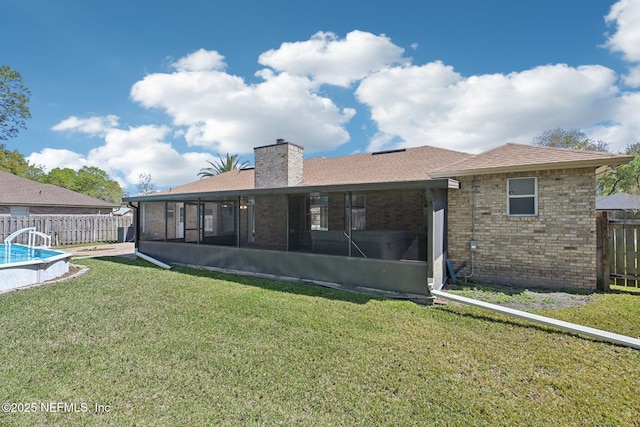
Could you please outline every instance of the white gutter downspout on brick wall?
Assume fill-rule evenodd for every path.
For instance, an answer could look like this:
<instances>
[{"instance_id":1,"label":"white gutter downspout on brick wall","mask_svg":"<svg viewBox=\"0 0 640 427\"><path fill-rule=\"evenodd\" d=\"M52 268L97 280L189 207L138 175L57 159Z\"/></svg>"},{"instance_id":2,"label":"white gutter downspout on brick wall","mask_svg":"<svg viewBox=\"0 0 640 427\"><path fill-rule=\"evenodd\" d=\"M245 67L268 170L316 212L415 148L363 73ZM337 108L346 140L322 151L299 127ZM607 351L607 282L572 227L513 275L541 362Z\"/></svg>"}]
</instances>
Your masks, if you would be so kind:
<instances>
[{"instance_id":1,"label":"white gutter downspout on brick wall","mask_svg":"<svg viewBox=\"0 0 640 427\"><path fill-rule=\"evenodd\" d=\"M472 228L471 232L472 232L471 240L472 242L476 241L475 231L476 233L476 178L474 174L472 181ZM469 275L464 276L465 280L470 278L473 277L474 273L475 255L474 250L471 250L470 257L471 269ZM470 241L470 247L471 243Z\"/></svg>"},{"instance_id":2,"label":"white gutter downspout on brick wall","mask_svg":"<svg viewBox=\"0 0 640 427\"><path fill-rule=\"evenodd\" d=\"M429 290L432 296L490 310L500 313L528 320L537 323L565 330L574 333L588 336L601 341L605 341L640 350L640 339L633 338L623 335L608 332L597 329L555 319L505 307L473 299L451 294L443 291L435 290L430 286Z\"/></svg>"}]
</instances>

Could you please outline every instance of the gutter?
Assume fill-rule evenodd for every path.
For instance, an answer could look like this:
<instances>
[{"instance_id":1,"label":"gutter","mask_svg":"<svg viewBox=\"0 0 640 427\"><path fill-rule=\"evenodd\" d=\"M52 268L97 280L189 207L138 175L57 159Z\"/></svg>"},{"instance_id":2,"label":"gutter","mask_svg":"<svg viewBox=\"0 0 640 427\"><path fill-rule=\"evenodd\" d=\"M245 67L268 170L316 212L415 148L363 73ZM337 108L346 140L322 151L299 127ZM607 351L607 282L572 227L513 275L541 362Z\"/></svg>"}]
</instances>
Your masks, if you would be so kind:
<instances>
[{"instance_id":1,"label":"gutter","mask_svg":"<svg viewBox=\"0 0 640 427\"><path fill-rule=\"evenodd\" d=\"M222 199L226 197L232 197L268 195L306 194L316 192L342 192L377 191L407 189L420 189L431 188L458 189L460 185L457 180L448 177L436 179L430 178L421 180L405 181L388 181L365 183L358 183L315 185L306 185L272 188L247 188L243 189L193 192L181 192L177 189L170 191L164 191L143 196L123 197L124 202L146 202L172 200L182 201L191 200L196 200L200 198L213 198Z\"/></svg>"},{"instance_id":2,"label":"gutter","mask_svg":"<svg viewBox=\"0 0 640 427\"><path fill-rule=\"evenodd\" d=\"M505 307L445 292L432 289L431 285L429 290L432 296L465 304L524 319L537 323L582 335L588 336L597 340L609 342L623 346L640 350L640 339L630 337L576 324Z\"/></svg>"}]
</instances>

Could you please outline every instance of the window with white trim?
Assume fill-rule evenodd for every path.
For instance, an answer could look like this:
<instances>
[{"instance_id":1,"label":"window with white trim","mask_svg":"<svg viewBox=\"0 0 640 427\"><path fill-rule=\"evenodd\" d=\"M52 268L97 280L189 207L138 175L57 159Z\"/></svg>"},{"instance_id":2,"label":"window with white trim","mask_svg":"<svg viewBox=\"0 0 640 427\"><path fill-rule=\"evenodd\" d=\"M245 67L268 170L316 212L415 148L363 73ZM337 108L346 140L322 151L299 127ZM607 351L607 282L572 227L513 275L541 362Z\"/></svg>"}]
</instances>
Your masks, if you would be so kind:
<instances>
[{"instance_id":1,"label":"window with white trim","mask_svg":"<svg viewBox=\"0 0 640 427\"><path fill-rule=\"evenodd\" d=\"M510 216L538 216L537 178L533 177L528 177L526 178L509 178L507 184L507 193L508 197L507 204L507 214Z\"/></svg>"}]
</instances>

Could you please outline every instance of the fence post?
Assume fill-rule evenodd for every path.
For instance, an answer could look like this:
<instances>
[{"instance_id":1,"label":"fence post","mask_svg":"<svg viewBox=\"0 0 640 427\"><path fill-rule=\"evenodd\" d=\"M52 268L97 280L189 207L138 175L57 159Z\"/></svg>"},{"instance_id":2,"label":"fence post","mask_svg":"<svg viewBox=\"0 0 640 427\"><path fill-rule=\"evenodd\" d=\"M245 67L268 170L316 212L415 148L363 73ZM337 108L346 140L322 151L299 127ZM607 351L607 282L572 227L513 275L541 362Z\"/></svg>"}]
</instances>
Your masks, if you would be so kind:
<instances>
[{"instance_id":1,"label":"fence post","mask_svg":"<svg viewBox=\"0 0 640 427\"><path fill-rule=\"evenodd\" d=\"M608 217L607 212L600 211L596 213L596 236L597 243L596 247L597 267L597 290L606 292L610 290L610 271L609 254Z\"/></svg>"}]
</instances>

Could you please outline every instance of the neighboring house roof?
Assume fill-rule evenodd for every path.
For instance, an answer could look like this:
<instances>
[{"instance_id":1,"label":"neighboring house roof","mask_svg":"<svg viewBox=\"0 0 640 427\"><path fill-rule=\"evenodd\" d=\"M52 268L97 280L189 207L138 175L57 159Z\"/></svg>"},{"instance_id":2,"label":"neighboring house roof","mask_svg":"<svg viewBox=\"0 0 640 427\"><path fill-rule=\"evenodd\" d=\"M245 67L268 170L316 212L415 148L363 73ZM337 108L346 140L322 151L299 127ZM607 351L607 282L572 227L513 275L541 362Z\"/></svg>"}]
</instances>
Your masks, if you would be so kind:
<instances>
[{"instance_id":1,"label":"neighboring house roof","mask_svg":"<svg viewBox=\"0 0 640 427\"><path fill-rule=\"evenodd\" d=\"M78 193L64 188L49 184L44 184L28 179L17 176L6 172L0 171L0 205L9 206L49 206L72 207L84 207L110 209L118 207L119 205Z\"/></svg>"},{"instance_id":2,"label":"neighboring house roof","mask_svg":"<svg viewBox=\"0 0 640 427\"><path fill-rule=\"evenodd\" d=\"M304 178L303 187L324 186L335 186L349 184L384 183L422 181L478 174L567 168L617 166L633 160L633 156L509 143L477 155L434 147L426 146L375 153L358 154L331 158L319 157L304 160ZM170 195L249 190L254 190L254 170L250 168L227 172L164 191L153 193L152 197Z\"/></svg>"},{"instance_id":3,"label":"neighboring house roof","mask_svg":"<svg viewBox=\"0 0 640 427\"><path fill-rule=\"evenodd\" d=\"M640 211L640 195L629 194L625 193L619 193L606 196L596 196L596 210L607 211L621 210Z\"/></svg>"},{"instance_id":4,"label":"neighboring house roof","mask_svg":"<svg viewBox=\"0 0 640 427\"><path fill-rule=\"evenodd\" d=\"M133 209L129 207L123 206L122 206L118 209L114 210L111 214L115 216L122 216L127 214L132 213Z\"/></svg>"}]
</instances>

